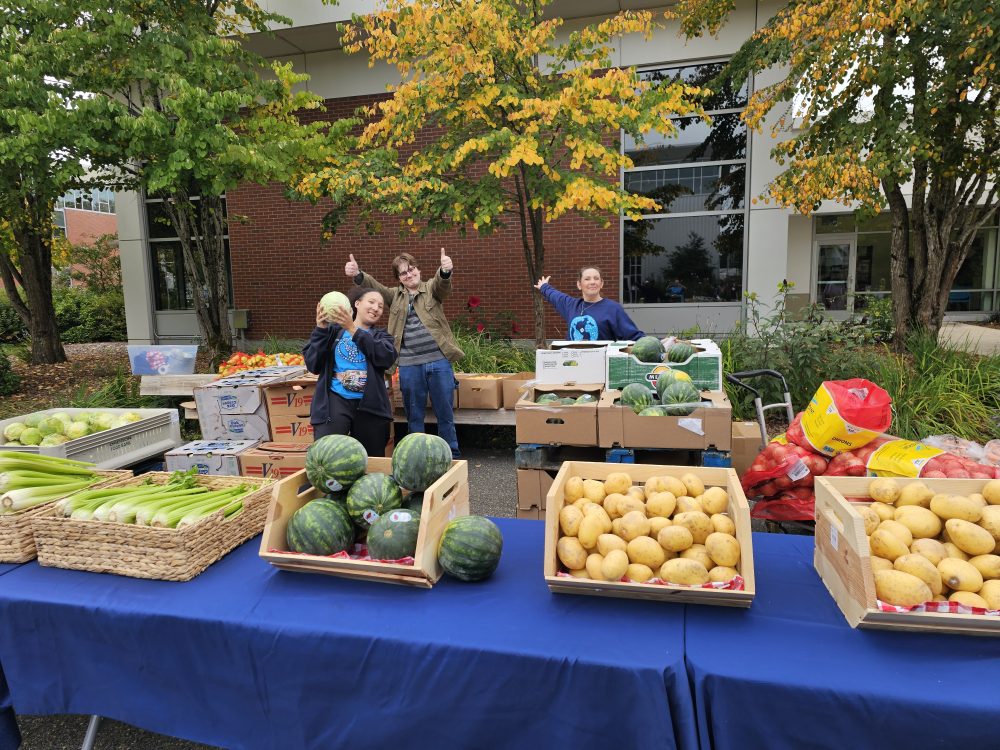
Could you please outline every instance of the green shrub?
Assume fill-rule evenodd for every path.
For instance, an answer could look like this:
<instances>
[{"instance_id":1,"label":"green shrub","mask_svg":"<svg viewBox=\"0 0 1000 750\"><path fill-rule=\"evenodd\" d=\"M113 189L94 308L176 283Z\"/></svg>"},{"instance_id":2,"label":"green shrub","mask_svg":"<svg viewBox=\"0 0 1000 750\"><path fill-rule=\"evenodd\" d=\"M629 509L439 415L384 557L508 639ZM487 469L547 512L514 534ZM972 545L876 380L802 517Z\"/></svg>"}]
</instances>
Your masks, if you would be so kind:
<instances>
[{"instance_id":1,"label":"green shrub","mask_svg":"<svg viewBox=\"0 0 1000 750\"><path fill-rule=\"evenodd\" d=\"M17 392L20 385L20 378L13 369L10 360L5 353L0 352L0 396L4 396L11 395Z\"/></svg>"},{"instance_id":2,"label":"green shrub","mask_svg":"<svg viewBox=\"0 0 1000 750\"><path fill-rule=\"evenodd\" d=\"M2 292L0 292L0 343L16 343L22 341L27 338L28 332L22 320L11 304L7 296Z\"/></svg>"},{"instance_id":3,"label":"green shrub","mask_svg":"<svg viewBox=\"0 0 1000 750\"><path fill-rule=\"evenodd\" d=\"M54 291L54 303L57 324L62 341L66 343L79 343L127 340L125 321L123 295L121 291L94 292L86 289L73 288Z\"/></svg>"},{"instance_id":4,"label":"green shrub","mask_svg":"<svg viewBox=\"0 0 1000 750\"><path fill-rule=\"evenodd\" d=\"M475 373L512 373L535 370L535 358L533 345L529 348L516 345L509 339L497 339L486 333L471 332L459 326L452 326L456 342L466 355L454 365L458 372Z\"/></svg>"}]
</instances>

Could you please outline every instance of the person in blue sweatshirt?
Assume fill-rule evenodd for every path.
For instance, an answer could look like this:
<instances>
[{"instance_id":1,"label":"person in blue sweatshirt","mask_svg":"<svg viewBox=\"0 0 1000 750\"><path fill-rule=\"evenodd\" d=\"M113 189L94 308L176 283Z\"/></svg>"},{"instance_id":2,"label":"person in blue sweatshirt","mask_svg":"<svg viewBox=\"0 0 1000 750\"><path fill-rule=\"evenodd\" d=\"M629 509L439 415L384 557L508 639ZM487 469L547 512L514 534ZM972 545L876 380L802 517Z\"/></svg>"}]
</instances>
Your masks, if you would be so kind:
<instances>
[{"instance_id":1,"label":"person in blue sweatshirt","mask_svg":"<svg viewBox=\"0 0 1000 750\"><path fill-rule=\"evenodd\" d=\"M576 285L582 294L582 299L562 293L549 284L550 276L541 277L535 286L546 300L551 303L568 324L567 339L572 340L637 340L645 334L639 330L618 302L600 296L604 283L599 268L592 266L582 268Z\"/></svg>"}]
</instances>

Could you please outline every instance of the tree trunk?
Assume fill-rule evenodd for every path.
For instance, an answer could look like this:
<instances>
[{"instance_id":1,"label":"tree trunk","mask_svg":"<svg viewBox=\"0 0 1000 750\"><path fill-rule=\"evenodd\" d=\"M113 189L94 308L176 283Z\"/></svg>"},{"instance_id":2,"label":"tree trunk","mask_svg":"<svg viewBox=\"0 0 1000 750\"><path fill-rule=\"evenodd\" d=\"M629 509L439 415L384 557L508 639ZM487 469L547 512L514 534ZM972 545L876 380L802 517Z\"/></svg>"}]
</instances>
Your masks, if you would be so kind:
<instances>
[{"instance_id":1,"label":"tree trunk","mask_svg":"<svg viewBox=\"0 0 1000 750\"><path fill-rule=\"evenodd\" d=\"M17 245L20 279L26 298L22 304L13 305L24 321L31 338L31 364L51 364L68 361L61 341L55 318L52 290L51 235L45 232L52 230L49 221L41 221L42 230L35 228L15 228L14 234ZM6 286L11 269L4 269L4 282ZM15 288L15 293L10 300L21 300Z\"/></svg>"},{"instance_id":2,"label":"tree trunk","mask_svg":"<svg viewBox=\"0 0 1000 750\"><path fill-rule=\"evenodd\" d=\"M893 349L898 352L905 350L905 342L909 332L911 316L911 276L909 226L909 213L903 196L898 186L883 183L883 189L888 199L892 221L892 231L890 243L890 270L892 307L894 324Z\"/></svg>"},{"instance_id":3,"label":"tree trunk","mask_svg":"<svg viewBox=\"0 0 1000 750\"><path fill-rule=\"evenodd\" d=\"M522 164L520 168L520 174L515 176L515 182L519 210L518 214L525 264L530 283L533 287L544 274L543 214L541 209L530 210L531 198L527 185L529 181L526 167ZM536 348L546 348L547 343L545 320L545 300L537 290L533 295L533 313L534 333Z\"/></svg>"}]
</instances>

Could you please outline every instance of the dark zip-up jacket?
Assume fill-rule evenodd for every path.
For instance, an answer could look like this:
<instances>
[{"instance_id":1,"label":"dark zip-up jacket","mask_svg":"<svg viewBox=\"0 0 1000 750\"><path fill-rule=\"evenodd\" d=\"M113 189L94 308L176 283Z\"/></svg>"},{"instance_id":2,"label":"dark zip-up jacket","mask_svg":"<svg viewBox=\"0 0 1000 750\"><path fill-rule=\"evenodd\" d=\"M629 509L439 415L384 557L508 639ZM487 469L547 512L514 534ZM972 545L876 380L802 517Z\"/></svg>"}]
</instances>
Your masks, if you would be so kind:
<instances>
[{"instance_id":1,"label":"dark zip-up jacket","mask_svg":"<svg viewBox=\"0 0 1000 750\"><path fill-rule=\"evenodd\" d=\"M383 328L364 329L359 327L353 338L355 344L367 359L367 383L358 407L359 411L385 419L392 419L392 411L384 379L386 370L396 362L397 355L392 336ZM310 420L312 424L324 423L330 416L329 406L331 395L330 387L334 369L334 348L340 334L344 329L337 324L324 328L316 327L302 352L307 370L319 376L311 407Z\"/></svg>"}]
</instances>

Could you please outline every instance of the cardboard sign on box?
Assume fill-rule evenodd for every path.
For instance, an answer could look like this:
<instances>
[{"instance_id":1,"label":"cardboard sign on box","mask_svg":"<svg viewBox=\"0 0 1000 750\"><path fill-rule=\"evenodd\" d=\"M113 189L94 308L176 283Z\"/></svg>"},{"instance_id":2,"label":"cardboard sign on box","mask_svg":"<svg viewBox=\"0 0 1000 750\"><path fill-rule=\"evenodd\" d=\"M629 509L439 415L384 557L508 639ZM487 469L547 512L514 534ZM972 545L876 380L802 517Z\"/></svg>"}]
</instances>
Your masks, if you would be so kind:
<instances>
[{"instance_id":1,"label":"cardboard sign on box","mask_svg":"<svg viewBox=\"0 0 1000 750\"><path fill-rule=\"evenodd\" d=\"M270 442L261 444L240 454L239 458L240 468L240 474L244 476L281 479L291 475L305 468L306 453L309 447L310 443L280 443Z\"/></svg>"},{"instance_id":2,"label":"cardboard sign on box","mask_svg":"<svg viewBox=\"0 0 1000 750\"><path fill-rule=\"evenodd\" d=\"M534 372L521 372L505 376L501 384L504 409L514 409L518 400L520 400L522 392L528 384L534 382Z\"/></svg>"},{"instance_id":3,"label":"cardboard sign on box","mask_svg":"<svg viewBox=\"0 0 1000 750\"><path fill-rule=\"evenodd\" d=\"M604 386L598 383L576 385L536 385L526 389L515 409L516 442L560 445L597 446L597 401ZM539 394L547 392L575 398L586 393L595 396L595 401L587 404L562 405L557 403L534 403Z\"/></svg>"},{"instance_id":4,"label":"cardboard sign on box","mask_svg":"<svg viewBox=\"0 0 1000 750\"><path fill-rule=\"evenodd\" d=\"M504 376L496 374L462 374L458 379L459 383L458 394L458 403L460 409L476 409L491 410L501 408L503 404L501 386Z\"/></svg>"},{"instance_id":5,"label":"cardboard sign on box","mask_svg":"<svg viewBox=\"0 0 1000 750\"><path fill-rule=\"evenodd\" d=\"M569 346L555 350L536 349L536 365L535 378L539 384L590 383L601 383L605 380L607 347Z\"/></svg>"},{"instance_id":6,"label":"cardboard sign on box","mask_svg":"<svg viewBox=\"0 0 1000 750\"><path fill-rule=\"evenodd\" d=\"M280 414L272 415L270 421L271 435L273 442L282 443L309 443L314 440L313 429L308 415L302 416Z\"/></svg>"},{"instance_id":7,"label":"cardboard sign on box","mask_svg":"<svg viewBox=\"0 0 1000 750\"><path fill-rule=\"evenodd\" d=\"M304 367L282 366L247 371L217 380L193 389L203 438L214 440L270 440L270 435L264 387L302 376L305 372Z\"/></svg>"},{"instance_id":8,"label":"cardboard sign on box","mask_svg":"<svg viewBox=\"0 0 1000 750\"><path fill-rule=\"evenodd\" d=\"M259 444L257 440L225 441L200 440L191 442L168 451L165 455L166 471L185 471L196 466L199 475L221 475L240 476L239 455Z\"/></svg>"},{"instance_id":9,"label":"cardboard sign on box","mask_svg":"<svg viewBox=\"0 0 1000 750\"><path fill-rule=\"evenodd\" d=\"M605 384L608 389L620 390L630 383L636 382L654 388L660 373L669 369L686 372L696 387L702 390L719 391L723 389L722 368L722 354L717 344L709 339L696 339L688 342L695 347L695 354L684 362L669 362L657 363L641 362L631 354L631 346L621 349L613 349L607 352L606 361Z\"/></svg>"},{"instance_id":10,"label":"cardboard sign on box","mask_svg":"<svg viewBox=\"0 0 1000 750\"><path fill-rule=\"evenodd\" d=\"M272 419L279 415L309 417L318 377L310 375L305 377L265 387L268 414Z\"/></svg>"},{"instance_id":11,"label":"cardboard sign on box","mask_svg":"<svg viewBox=\"0 0 1000 750\"><path fill-rule=\"evenodd\" d=\"M599 442L600 447L679 449L701 450L711 448L723 451L730 450L732 442L732 413L731 406L724 392L702 392L701 396L703 405L687 416L638 416L631 408L614 403L620 396L620 390L607 390L602 395L597 409Z\"/></svg>"}]
</instances>

